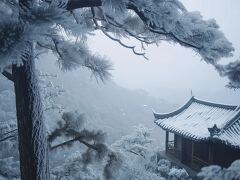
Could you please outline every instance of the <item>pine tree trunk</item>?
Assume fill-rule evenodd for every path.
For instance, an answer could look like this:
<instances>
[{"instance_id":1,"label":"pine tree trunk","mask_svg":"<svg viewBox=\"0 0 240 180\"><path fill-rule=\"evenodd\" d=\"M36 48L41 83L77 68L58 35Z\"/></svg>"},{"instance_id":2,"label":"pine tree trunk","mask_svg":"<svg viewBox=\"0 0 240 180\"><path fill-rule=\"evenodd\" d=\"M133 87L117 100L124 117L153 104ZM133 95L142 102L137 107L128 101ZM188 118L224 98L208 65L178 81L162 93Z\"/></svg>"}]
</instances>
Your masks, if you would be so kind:
<instances>
[{"instance_id":1,"label":"pine tree trunk","mask_svg":"<svg viewBox=\"0 0 240 180\"><path fill-rule=\"evenodd\" d=\"M32 53L27 56L28 61L24 61L23 66L18 67L15 65L13 65L12 71L14 82L16 101L17 120L18 128L19 148L20 162L21 180L49 180L48 159L48 150L46 134L44 119L43 115L43 111L40 94L38 86L33 57ZM31 47L31 52L34 50Z\"/></svg>"}]
</instances>

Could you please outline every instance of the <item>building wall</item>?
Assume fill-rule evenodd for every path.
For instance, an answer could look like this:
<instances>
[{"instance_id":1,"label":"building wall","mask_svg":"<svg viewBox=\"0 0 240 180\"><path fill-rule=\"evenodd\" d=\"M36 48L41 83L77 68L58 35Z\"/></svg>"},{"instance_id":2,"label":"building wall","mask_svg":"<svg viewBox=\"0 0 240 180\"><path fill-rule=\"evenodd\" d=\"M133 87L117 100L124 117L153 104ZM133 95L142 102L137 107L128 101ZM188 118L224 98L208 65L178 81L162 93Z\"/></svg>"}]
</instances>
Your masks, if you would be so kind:
<instances>
[{"instance_id":1,"label":"building wall","mask_svg":"<svg viewBox=\"0 0 240 180\"><path fill-rule=\"evenodd\" d=\"M193 141L175 134L174 137L174 148L170 150L166 150L166 152L174 156L181 162L186 165L195 170L199 171L202 167L210 165L219 165L224 167L228 167L232 162L238 159L240 159L240 149L235 149L224 144L223 143L206 141ZM171 141L172 143L172 138Z\"/></svg>"},{"instance_id":2,"label":"building wall","mask_svg":"<svg viewBox=\"0 0 240 180\"><path fill-rule=\"evenodd\" d=\"M217 142L216 141L213 145L213 164L216 164L224 167L228 167L234 161L238 159L240 159L240 149L236 149L225 145L225 144Z\"/></svg>"}]
</instances>

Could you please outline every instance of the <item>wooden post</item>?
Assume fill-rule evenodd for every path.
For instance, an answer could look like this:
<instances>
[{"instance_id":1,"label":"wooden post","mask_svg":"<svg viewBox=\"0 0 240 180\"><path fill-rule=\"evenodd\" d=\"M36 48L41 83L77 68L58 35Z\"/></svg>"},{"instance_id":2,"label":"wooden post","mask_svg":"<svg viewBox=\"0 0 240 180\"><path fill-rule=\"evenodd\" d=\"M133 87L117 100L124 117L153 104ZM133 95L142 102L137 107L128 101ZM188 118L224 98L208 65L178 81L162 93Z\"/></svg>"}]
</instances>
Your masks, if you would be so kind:
<instances>
[{"instance_id":1,"label":"wooden post","mask_svg":"<svg viewBox=\"0 0 240 180\"><path fill-rule=\"evenodd\" d=\"M209 165L215 163L213 162L214 150L214 146L212 142L209 142L209 152L208 161Z\"/></svg>"},{"instance_id":2,"label":"wooden post","mask_svg":"<svg viewBox=\"0 0 240 180\"><path fill-rule=\"evenodd\" d=\"M165 144L165 150L167 153L168 149L168 145L169 137L169 133L170 132L166 131Z\"/></svg>"},{"instance_id":3,"label":"wooden post","mask_svg":"<svg viewBox=\"0 0 240 180\"><path fill-rule=\"evenodd\" d=\"M179 136L179 152L180 150L179 154L179 158L182 163L182 138L183 137Z\"/></svg>"},{"instance_id":4,"label":"wooden post","mask_svg":"<svg viewBox=\"0 0 240 180\"><path fill-rule=\"evenodd\" d=\"M191 140L192 146L192 150L191 159L191 163L190 161L191 164L191 168L193 166L193 162L194 150L194 142L195 141Z\"/></svg>"}]
</instances>

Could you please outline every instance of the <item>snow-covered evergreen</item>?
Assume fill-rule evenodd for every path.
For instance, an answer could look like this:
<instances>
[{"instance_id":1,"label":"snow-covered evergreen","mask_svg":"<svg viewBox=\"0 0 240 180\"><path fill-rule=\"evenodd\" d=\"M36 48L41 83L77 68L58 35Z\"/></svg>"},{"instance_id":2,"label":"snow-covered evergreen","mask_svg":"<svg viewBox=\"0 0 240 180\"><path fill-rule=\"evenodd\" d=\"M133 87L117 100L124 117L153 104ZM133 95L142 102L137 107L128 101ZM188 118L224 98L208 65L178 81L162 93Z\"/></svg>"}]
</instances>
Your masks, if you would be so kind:
<instances>
[{"instance_id":1,"label":"snow-covered evergreen","mask_svg":"<svg viewBox=\"0 0 240 180\"><path fill-rule=\"evenodd\" d=\"M147 1L141 0L95 0L91 1L79 0L9 0L2 0L0 3L1 7L0 26L0 70L2 74L14 83L16 99L16 106L18 125L19 145L21 172L22 178L27 180L34 179L44 180L49 178L48 169L48 151L42 104L34 64L35 58L46 50L50 51L56 55L59 67L63 70L70 70L80 67L84 67L88 69L97 77L104 81L110 77L111 64L106 58L92 52L87 46L87 38L98 30L112 40L129 49L135 54L143 57L147 59L145 52L138 52L135 47L122 42L123 38L130 37L136 39L144 49L144 46L150 44L157 44L164 40L170 42L177 43L185 47L190 48L201 56L203 60L212 65L217 69L222 76L227 76L230 80L231 87L239 87L239 62L222 66L218 64L219 59L223 57L231 57L234 49L231 44L220 30L215 20L203 20L202 16L196 12L188 12L181 2L177 0L151 0ZM111 179L115 170L120 164L118 155L112 152L107 155L108 159L103 173L105 178ZM129 151L136 151L144 157L144 150L136 145ZM60 129L65 127L59 126Z\"/></svg>"},{"instance_id":2,"label":"snow-covered evergreen","mask_svg":"<svg viewBox=\"0 0 240 180\"><path fill-rule=\"evenodd\" d=\"M220 30L215 20L203 20L202 16L197 12L188 12L182 3L178 0L170 1L163 0L159 1L137 1L123 0L119 1L115 0L96 0L92 2L92 5L81 0L77 2L73 0L65 1L61 0L41 1L34 1L23 7L18 7L18 1L14 0L8 1L1 1L2 10L0 22L1 26L0 35L2 43L0 48L1 56L0 66L2 70L13 63L21 65L25 54L27 54L29 49L26 42L35 42L35 47L40 48L47 49L54 52L58 58L59 66L64 69L72 69L78 66L83 66L88 68L102 79L108 77L111 66L108 61L93 53L87 47L86 40L88 36L93 34L95 30L100 30L108 37L123 46L130 49L137 55L146 57L145 52L138 52L134 46L124 44L121 39L127 37L131 37L136 39L144 45L153 44L157 44L163 40L178 43L185 47L191 48L199 54L206 62L211 64L217 68L221 75L229 77L230 81L236 82L240 78L232 78L234 72L238 72L238 68L231 68L233 71L227 71L228 67L233 67L233 64L220 68L218 62L221 57L227 57L231 56L234 49L231 44ZM83 7L92 7L90 8L81 8Z\"/></svg>"}]
</instances>

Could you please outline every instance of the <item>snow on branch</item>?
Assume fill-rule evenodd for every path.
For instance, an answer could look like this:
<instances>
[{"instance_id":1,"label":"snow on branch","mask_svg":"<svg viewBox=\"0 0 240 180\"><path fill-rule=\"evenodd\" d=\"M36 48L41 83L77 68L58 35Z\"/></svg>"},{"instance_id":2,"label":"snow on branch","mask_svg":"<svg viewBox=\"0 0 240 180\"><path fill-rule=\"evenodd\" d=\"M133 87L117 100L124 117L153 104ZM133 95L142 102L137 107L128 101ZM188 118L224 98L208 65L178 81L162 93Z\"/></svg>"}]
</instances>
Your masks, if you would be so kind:
<instances>
[{"instance_id":1,"label":"snow on branch","mask_svg":"<svg viewBox=\"0 0 240 180\"><path fill-rule=\"evenodd\" d=\"M198 172L197 176L199 179L208 180L208 179L215 180L236 179L236 180L240 178L240 160L236 160L227 168L221 167L217 165L212 165L205 167L203 167L199 173Z\"/></svg>"},{"instance_id":2,"label":"snow on branch","mask_svg":"<svg viewBox=\"0 0 240 180\"><path fill-rule=\"evenodd\" d=\"M152 140L150 137L151 136L150 129L142 125L138 125L140 126L136 126L134 131L132 134L125 136L124 136L118 141L113 144L113 148L121 149L124 151L129 152L138 156L145 158L147 155L148 149L148 145L151 144Z\"/></svg>"},{"instance_id":3,"label":"snow on branch","mask_svg":"<svg viewBox=\"0 0 240 180\"><path fill-rule=\"evenodd\" d=\"M104 133L100 131L89 131L85 129L83 129L84 120L84 115L79 113L75 111L76 112L71 112L63 113L62 119L63 119L64 123L63 125L60 121L59 123L59 127L54 130L49 136L48 139L49 143L53 142L56 138L63 136L72 138L72 139L56 145L52 146L50 146L50 149L53 150L60 147L69 146L73 144L75 142L79 142L96 151L100 153L103 149L102 149L105 145L104 146L105 137L105 133Z\"/></svg>"},{"instance_id":4,"label":"snow on branch","mask_svg":"<svg viewBox=\"0 0 240 180\"><path fill-rule=\"evenodd\" d=\"M58 61L60 66L62 70L70 70L75 69L79 67L86 67L91 70L94 75L104 81L104 80L109 78L110 76L109 70L111 70L111 63L107 60L103 58L98 55L93 55L87 47L87 46L82 43L77 42L73 43L68 41L59 41L55 39L53 39L53 40L55 47L55 52L58 56Z\"/></svg>"},{"instance_id":5,"label":"snow on branch","mask_svg":"<svg viewBox=\"0 0 240 180\"><path fill-rule=\"evenodd\" d=\"M100 29L104 35L105 35L112 40L117 42L122 46L126 48L131 49L134 54L139 56L143 56L144 58L148 60L148 59L145 55L145 53L141 53L136 51L135 48L135 46L132 46L125 44L119 39L112 36L105 30L107 28L103 26L100 26L97 21L97 19L95 19L95 12L94 8L91 8L91 9L93 16L93 20L96 26L96 29ZM130 35L130 32L125 29L125 31L127 31ZM132 34L133 36L133 37L137 38L137 37Z\"/></svg>"},{"instance_id":6,"label":"snow on branch","mask_svg":"<svg viewBox=\"0 0 240 180\"><path fill-rule=\"evenodd\" d=\"M188 12L179 0L147 0L78 0L72 0L64 1L54 0L52 1L37 1L27 6L19 7L17 4L4 1L0 2L4 12L0 20L0 70L3 71L6 66L13 64L21 65L28 55L28 42L36 42L36 44L44 46L53 50L59 58L59 64L62 69L69 70L79 67L87 67L98 77L103 80L109 77L110 73L111 65L106 59L99 56L91 54L86 45L86 38L96 30L100 29L107 37L125 47L132 50L134 54L146 57L145 53L136 51L134 46L126 45L121 39L122 37L127 38L131 37L137 39L142 45L143 50L144 48L143 44L159 43L163 40L179 44L185 47L190 48L201 56L204 61L214 66L218 69L218 61L223 57L231 57L234 50L231 44L220 30L215 20L203 20L203 17L197 12ZM234 71L229 71L226 76L230 78L235 87L237 79L235 74L230 75ZM95 13L90 10L97 6ZM76 44L71 41L77 39Z\"/></svg>"},{"instance_id":7,"label":"snow on branch","mask_svg":"<svg viewBox=\"0 0 240 180\"><path fill-rule=\"evenodd\" d=\"M229 84L226 86L230 88L236 89L240 88L240 61L234 61L236 62L232 62L226 65L216 65L216 68L221 76L226 77L230 80Z\"/></svg>"},{"instance_id":8,"label":"snow on branch","mask_svg":"<svg viewBox=\"0 0 240 180\"><path fill-rule=\"evenodd\" d=\"M81 154L81 157L73 160L65 166L71 167L76 160L78 161L78 166L83 166L86 172L86 166L92 163L95 163L99 161L103 161L107 159L106 164L102 167L104 167L103 176L107 179L112 179L117 172L122 162L120 156L109 148L105 142L106 134L101 131L90 131L84 128L84 123L85 119L83 114L80 114L76 111L72 112L65 112L62 117L63 123L59 121L59 126L49 135L48 140L50 144L50 150L52 151L59 148L68 147L72 146L75 142L79 142L87 147L87 150ZM52 145L56 139L61 137L62 138L67 138L71 140L66 140L56 145ZM63 173L61 169L60 174ZM63 169L67 169L66 167Z\"/></svg>"},{"instance_id":9,"label":"snow on branch","mask_svg":"<svg viewBox=\"0 0 240 180\"><path fill-rule=\"evenodd\" d=\"M237 71L229 71L229 69L234 64L230 64L224 68L225 70L223 71L219 69L218 61L223 57L229 57L233 55L232 53L234 49L231 44L220 30L215 20L212 19L208 20L203 20L202 16L197 12L188 12L181 2L177 0L171 0L173 1L166 0L156 1L152 0L148 1L134 0L123 0L119 1L115 0L95 0L88 6L81 0L77 1L73 0L68 0L67 9L72 10L84 7L98 7L103 12L97 12L93 20L99 23L98 28L101 24L101 29L109 38L122 44L119 38L115 38L118 36L127 36L133 37L141 41L134 32L139 32L139 29L141 29L140 35L143 36L145 41L157 43L163 40L177 43L185 47L190 48L199 54L204 61L213 65L219 71L222 76L227 76L231 81L229 85L231 87L237 87L236 83L239 83L239 78L237 78ZM125 25L126 19L132 16L134 11L135 17L141 20L144 26L130 26L132 28L125 28L129 25ZM109 32L115 33L116 37L109 36ZM126 48L131 48L134 52L134 46L130 47L126 46ZM226 73L225 69L228 69L228 73Z\"/></svg>"},{"instance_id":10,"label":"snow on branch","mask_svg":"<svg viewBox=\"0 0 240 180\"><path fill-rule=\"evenodd\" d=\"M8 80L13 81L14 81L14 79L11 73L5 70L2 72L2 75L6 77Z\"/></svg>"},{"instance_id":11,"label":"snow on branch","mask_svg":"<svg viewBox=\"0 0 240 180\"><path fill-rule=\"evenodd\" d=\"M214 20L204 21L199 13L193 12L187 12L183 5L177 0L172 1L164 0L156 2L151 0L149 1L123 0L121 1L111 0L95 0L90 7L97 7L101 6L106 11L105 13L109 14L116 19L122 18L128 12L125 10L132 10L145 24L149 31L166 36L168 40L178 43L186 47L192 48L200 54L206 62L212 63L218 60L222 57L228 57L232 55L233 48L231 44L220 31L218 26ZM81 0L77 1L71 0L68 3L68 9L71 10L79 8L82 6L86 7ZM110 11L109 9L114 9Z\"/></svg>"}]
</instances>

